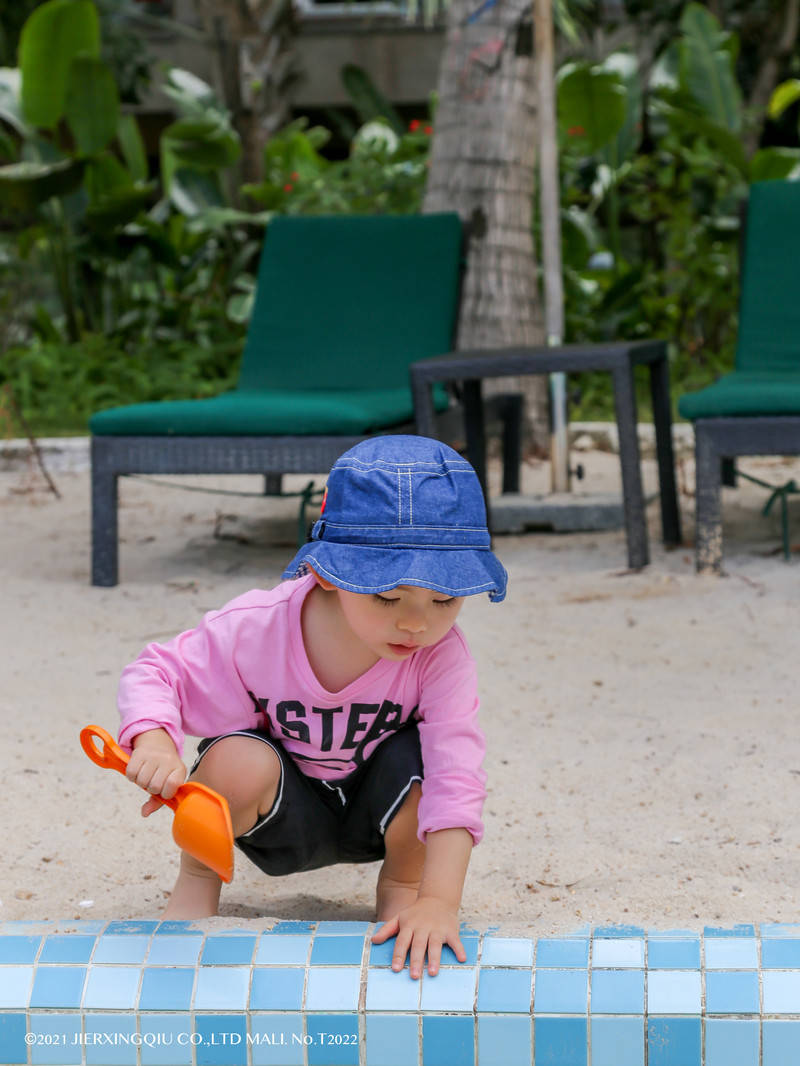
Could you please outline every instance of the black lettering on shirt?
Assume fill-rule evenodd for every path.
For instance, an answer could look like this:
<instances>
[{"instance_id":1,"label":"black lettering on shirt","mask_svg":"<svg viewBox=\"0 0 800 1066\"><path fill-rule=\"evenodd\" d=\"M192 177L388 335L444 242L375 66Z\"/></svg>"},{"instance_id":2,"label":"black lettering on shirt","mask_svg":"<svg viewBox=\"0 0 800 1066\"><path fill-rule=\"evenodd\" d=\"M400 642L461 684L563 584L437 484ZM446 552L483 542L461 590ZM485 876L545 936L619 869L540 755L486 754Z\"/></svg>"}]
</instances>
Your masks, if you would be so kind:
<instances>
[{"instance_id":1,"label":"black lettering on shirt","mask_svg":"<svg viewBox=\"0 0 800 1066\"><path fill-rule=\"evenodd\" d=\"M289 721L289 715L304 719L306 715L306 707L298 700L285 700L278 703L276 709L276 718L284 736L295 739L299 742L310 744L310 732L307 724L296 720Z\"/></svg>"},{"instance_id":2,"label":"black lettering on shirt","mask_svg":"<svg viewBox=\"0 0 800 1066\"><path fill-rule=\"evenodd\" d=\"M341 745L342 749L356 747L358 743L357 734L361 733L368 729L368 724L362 721L362 717L373 716L378 713L380 704L373 704L353 703L350 707L346 733Z\"/></svg>"},{"instance_id":3,"label":"black lettering on shirt","mask_svg":"<svg viewBox=\"0 0 800 1066\"><path fill-rule=\"evenodd\" d=\"M263 714L266 718L269 702L269 698L257 697L252 691L248 690L248 694L253 702L256 715Z\"/></svg>"},{"instance_id":4,"label":"black lettering on shirt","mask_svg":"<svg viewBox=\"0 0 800 1066\"><path fill-rule=\"evenodd\" d=\"M330 751L332 747L334 715L343 712L344 708L341 706L332 708L324 708L312 707L312 713L320 716L322 725L322 734L320 744L320 751Z\"/></svg>"}]
</instances>

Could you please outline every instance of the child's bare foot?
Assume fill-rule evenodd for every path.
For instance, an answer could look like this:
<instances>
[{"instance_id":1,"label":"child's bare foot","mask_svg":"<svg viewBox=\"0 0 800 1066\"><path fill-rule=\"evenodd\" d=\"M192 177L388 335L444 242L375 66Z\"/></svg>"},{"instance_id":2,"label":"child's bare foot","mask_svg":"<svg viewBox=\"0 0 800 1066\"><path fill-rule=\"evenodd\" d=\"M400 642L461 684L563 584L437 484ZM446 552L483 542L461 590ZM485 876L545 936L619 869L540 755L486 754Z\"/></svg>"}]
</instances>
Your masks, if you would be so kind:
<instances>
[{"instance_id":1,"label":"child's bare foot","mask_svg":"<svg viewBox=\"0 0 800 1066\"><path fill-rule=\"evenodd\" d=\"M184 852L181 857L180 871L167 906L162 916L165 919L186 919L212 917L218 913L219 899L221 888L221 881L217 874Z\"/></svg>"}]
</instances>

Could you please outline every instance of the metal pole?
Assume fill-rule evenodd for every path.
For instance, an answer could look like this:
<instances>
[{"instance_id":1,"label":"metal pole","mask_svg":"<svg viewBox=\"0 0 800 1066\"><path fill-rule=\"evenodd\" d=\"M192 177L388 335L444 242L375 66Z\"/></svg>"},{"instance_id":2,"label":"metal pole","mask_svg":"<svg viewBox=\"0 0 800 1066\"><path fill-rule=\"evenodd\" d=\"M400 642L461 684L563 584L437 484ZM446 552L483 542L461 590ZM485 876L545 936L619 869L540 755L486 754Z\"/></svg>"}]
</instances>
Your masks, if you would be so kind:
<instances>
[{"instance_id":1,"label":"metal pole","mask_svg":"<svg viewBox=\"0 0 800 1066\"><path fill-rule=\"evenodd\" d=\"M554 76L554 41L551 0L533 0L534 34L538 97L539 161L540 204L546 335L548 345L555 346L562 343L564 331L563 292L561 250L560 205ZM550 412L551 492L567 492L570 488L566 385L566 374L558 373L549 375Z\"/></svg>"}]
</instances>

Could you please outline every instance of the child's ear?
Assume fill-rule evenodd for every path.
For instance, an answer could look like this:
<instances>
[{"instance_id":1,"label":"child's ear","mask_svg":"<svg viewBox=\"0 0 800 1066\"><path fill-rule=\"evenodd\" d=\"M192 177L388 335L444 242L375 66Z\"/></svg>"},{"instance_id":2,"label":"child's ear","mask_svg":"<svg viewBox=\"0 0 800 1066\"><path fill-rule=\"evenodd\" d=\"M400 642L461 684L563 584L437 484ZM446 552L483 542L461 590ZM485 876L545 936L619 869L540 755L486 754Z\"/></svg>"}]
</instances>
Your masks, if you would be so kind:
<instances>
[{"instance_id":1,"label":"child's ear","mask_svg":"<svg viewBox=\"0 0 800 1066\"><path fill-rule=\"evenodd\" d=\"M322 589L326 591L333 591L336 587L330 582L318 574L312 567L307 567L314 576L317 582Z\"/></svg>"}]
</instances>

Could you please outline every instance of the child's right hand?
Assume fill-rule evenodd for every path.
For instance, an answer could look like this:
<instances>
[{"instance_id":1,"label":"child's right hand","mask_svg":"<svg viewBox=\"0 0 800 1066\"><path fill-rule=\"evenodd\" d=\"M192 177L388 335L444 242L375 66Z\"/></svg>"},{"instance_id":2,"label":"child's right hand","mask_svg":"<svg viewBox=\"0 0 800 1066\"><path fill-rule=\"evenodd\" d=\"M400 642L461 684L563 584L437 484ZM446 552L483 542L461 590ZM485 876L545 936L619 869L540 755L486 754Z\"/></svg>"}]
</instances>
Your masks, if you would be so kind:
<instances>
[{"instance_id":1,"label":"child's right hand","mask_svg":"<svg viewBox=\"0 0 800 1066\"><path fill-rule=\"evenodd\" d=\"M157 797L170 800L186 778L186 767L180 758L173 742L166 731L161 728L144 732L136 736L133 741L133 749L126 771L126 778L152 794L142 807L141 812L144 818L162 806Z\"/></svg>"}]
</instances>

